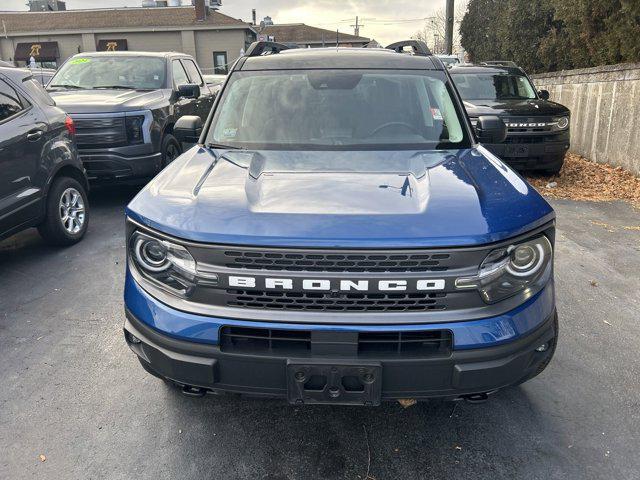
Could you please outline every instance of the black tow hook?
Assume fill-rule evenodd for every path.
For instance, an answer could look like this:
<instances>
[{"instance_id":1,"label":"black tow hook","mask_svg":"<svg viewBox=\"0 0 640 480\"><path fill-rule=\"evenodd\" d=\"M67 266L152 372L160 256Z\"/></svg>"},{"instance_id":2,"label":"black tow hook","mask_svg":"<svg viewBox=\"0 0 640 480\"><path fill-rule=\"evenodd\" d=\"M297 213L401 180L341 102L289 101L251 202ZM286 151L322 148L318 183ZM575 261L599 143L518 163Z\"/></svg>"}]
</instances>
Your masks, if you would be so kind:
<instances>
[{"instance_id":1,"label":"black tow hook","mask_svg":"<svg viewBox=\"0 0 640 480\"><path fill-rule=\"evenodd\" d=\"M467 402L473 404L478 404L486 402L488 398L488 394L486 393L478 393L476 394L466 395L462 397Z\"/></svg>"},{"instance_id":2,"label":"black tow hook","mask_svg":"<svg viewBox=\"0 0 640 480\"><path fill-rule=\"evenodd\" d=\"M206 389L198 387L186 385L181 390L183 395L191 397L202 397L206 395L207 391Z\"/></svg>"}]
</instances>

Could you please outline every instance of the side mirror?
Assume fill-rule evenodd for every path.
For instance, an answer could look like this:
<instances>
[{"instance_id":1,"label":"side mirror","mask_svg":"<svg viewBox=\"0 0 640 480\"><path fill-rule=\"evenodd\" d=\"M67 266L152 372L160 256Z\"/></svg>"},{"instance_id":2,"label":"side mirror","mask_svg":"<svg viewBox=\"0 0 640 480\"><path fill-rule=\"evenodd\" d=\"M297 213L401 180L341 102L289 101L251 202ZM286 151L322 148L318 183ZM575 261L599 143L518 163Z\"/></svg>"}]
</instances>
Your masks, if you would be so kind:
<instances>
[{"instance_id":1,"label":"side mirror","mask_svg":"<svg viewBox=\"0 0 640 480\"><path fill-rule=\"evenodd\" d=\"M549 91L545 90L540 90L538 93L540 98L544 100L549 100L550 96L550 95Z\"/></svg>"},{"instance_id":2,"label":"side mirror","mask_svg":"<svg viewBox=\"0 0 640 480\"><path fill-rule=\"evenodd\" d=\"M507 134L507 128L503 121L498 116L479 116L476 126L477 137L480 143L487 144L493 144L502 143L506 140Z\"/></svg>"},{"instance_id":3,"label":"side mirror","mask_svg":"<svg viewBox=\"0 0 640 480\"><path fill-rule=\"evenodd\" d=\"M178 97L185 98L200 98L200 89L199 85L195 84L184 84L178 86Z\"/></svg>"},{"instance_id":4,"label":"side mirror","mask_svg":"<svg viewBox=\"0 0 640 480\"><path fill-rule=\"evenodd\" d=\"M203 120L198 116L181 116L176 122L173 129L173 134L179 142L186 143L196 143L198 142L203 129Z\"/></svg>"}]
</instances>

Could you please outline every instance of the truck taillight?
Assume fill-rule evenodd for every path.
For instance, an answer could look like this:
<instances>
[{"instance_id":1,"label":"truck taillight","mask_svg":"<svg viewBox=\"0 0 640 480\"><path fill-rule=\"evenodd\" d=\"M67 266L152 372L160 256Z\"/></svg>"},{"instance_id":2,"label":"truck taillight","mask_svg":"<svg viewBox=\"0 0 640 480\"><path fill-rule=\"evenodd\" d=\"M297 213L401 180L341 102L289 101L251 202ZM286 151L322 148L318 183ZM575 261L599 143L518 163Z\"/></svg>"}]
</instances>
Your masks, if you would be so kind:
<instances>
[{"instance_id":1,"label":"truck taillight","mask_svg":"<svg viewBox=\"0 0 640 480\"><path fill-rule=\"evenodd\" d=\"M76 127L74 122L72 118L68 116L67 116L65 120L65 126L71 136L76 134Z\"/></svg>"}]
</instances>

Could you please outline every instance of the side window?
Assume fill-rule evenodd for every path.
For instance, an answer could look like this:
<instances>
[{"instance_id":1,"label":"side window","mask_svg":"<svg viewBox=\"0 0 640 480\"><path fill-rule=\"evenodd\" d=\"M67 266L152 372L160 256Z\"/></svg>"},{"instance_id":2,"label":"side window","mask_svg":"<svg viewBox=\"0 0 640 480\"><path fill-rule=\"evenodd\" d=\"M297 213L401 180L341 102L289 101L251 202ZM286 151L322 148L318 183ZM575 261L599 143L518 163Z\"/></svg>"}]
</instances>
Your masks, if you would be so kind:
<instances>
[{"instance_id":1,"label":"side window","mask_svg":"<svg viewBox=\"0 0 640 480\"><path fill-rule=\"evenodd\" d=\"M228 67L227 52L213 52L214 68L214 74L228 74Z\"/></svg>"},{"instance_id":2,"label":"side window","mask_svg":"<svg viewBox=\"0 0 640 480\"><path fill-rule=\"evenodd\" d=\"M183 64L191 80L191 83L199 84L201 87L204 86L204 81L194 62L191 60L183 59Z\"/></svg>"},{"instance_id":3,"label":"side window","mask_svg":"<svg viewBox=\"0 0 640 480\"><path fill-rule=\"evenodd\" d=\"M4 81L0 79L0 122L2 122L22 111L23 107L18 94L13 88Z\"/></svg>"},{"instance_id":4,"label":"side window","mask_svg":"<svg viewBox=\"0 0 640 480\"><path fill-rule=\"evenodd\" d=\"M48 93L35 77L23 81L23 85L27 93L31 95L31 97L40 103L51 106L55 106L55 103Z\"/></svg>"},{"instance_id":5,"label":"side window","mask_svg":"<svg viewBox=\"0 0 640 480\"><path fill-rule=\"evenodd\" d=\"M180 61L178 60L173 60L172 64L173 76L174 85L177 86L190 83L187 75Z\"/></svg>"}]
</instances>

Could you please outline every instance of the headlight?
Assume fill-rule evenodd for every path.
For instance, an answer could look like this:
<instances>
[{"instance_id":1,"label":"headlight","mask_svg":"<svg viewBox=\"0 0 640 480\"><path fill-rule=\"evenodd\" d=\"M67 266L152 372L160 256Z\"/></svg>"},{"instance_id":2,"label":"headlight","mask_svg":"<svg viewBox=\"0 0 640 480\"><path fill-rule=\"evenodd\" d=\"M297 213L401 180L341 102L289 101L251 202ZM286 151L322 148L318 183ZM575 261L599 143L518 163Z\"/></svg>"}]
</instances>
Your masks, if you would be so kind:
<instances>
[{"instance_id":1,"label":"headlight","mask_svg":"<svg viewBox=\"0 0 640 480\"><path fill-rule=\"evenodd\" d=\"M127 116L125 119L125 123L127 138L128 143L132 145L144 143L143 125L145 118L143 115L137 115L135 116Z\"/></svg>"},{"instance_id":2,"label":"headlight","mask_svg":"<svg viewBox=\"0 0 640 480\"><path fill-rule=\"evenodd\" d=\"M196 263L187 249L166 240L160 239L137 231L132 234L129 244L130 252L130 259L140 273L157 285L181 296L189 296L196 284Z\"/></svg>"},{"instance_id":3,"label":"headlight","mask_svg":"<svg viewBox=\"0 0 640 480\"><path fill-rule=\"evenodd\" d=\"M492 251L483 262L477 275L470 277L463 277L456 279L456 289L477 289L486 303L495 303L525 290L531 296L541 290L546 282L552 259L552 246L546 236L540 236L531 240Z\"/></svg>"},{"instance_id":4,"label":"headlight","mask_svg":"<svg viewBox=\"0 0 640 480\"><path fill-rule=\"evenodd\" d=\"M554 122L559 130L563 130L567 128L569 125L569 117L563 116L565 117L562 117L554 118Z\"/></svg>"}]
</instances>

